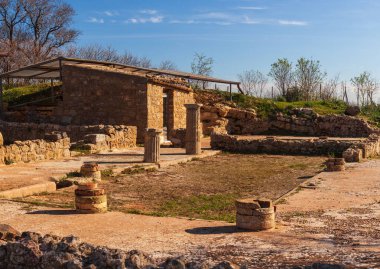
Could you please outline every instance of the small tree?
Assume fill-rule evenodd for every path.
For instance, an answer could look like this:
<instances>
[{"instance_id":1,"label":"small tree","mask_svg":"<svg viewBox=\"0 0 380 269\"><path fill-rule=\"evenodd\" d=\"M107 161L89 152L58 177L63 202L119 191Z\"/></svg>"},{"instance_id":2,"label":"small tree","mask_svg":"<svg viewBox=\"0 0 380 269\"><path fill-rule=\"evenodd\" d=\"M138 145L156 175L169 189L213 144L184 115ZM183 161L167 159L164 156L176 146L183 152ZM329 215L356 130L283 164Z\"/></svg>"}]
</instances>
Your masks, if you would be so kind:
<instances>
[{"instance_id":1,"label":"small tree","mask_svg":"<svg viewBox=\"0 0 380 269\"><path fill-rule=\"evenodd\" d=\"M363 72L358 76L351 79L351 84L355 87L358 107L359 106L364 106L373 104L374 102L373 100L374 94L378 89L378 84L377 82L372 76L369 72Z\"/></svg>"},{"instance_id":2,"label":"small tree","mask_svg":"<svg viewBox=\"0 0 380 269\"><path fill-rule=\"evenodd\" d=\"M276 62L271 65L271 69L268 75L274 80L274 83L276 87L284 98L286 98L288 89L290 88L293 82L293 79L292 64L285 58L281 59L278 59L277 62Z\"/></svg>"},{"instance_id":3,"label":"small tree","mask_svg":"<svg viewBox=\"0 0 380 269\"><path fill-rule=\"evenodd\" d=\"M317 97L317 93L319 88L327 74L321 71L321 67L320 62L310 59L300 58L297 62L295 71L294 73L294 77L297 88L300 90L305 100L310 100Z\"/></svg>"},{"instance_id":4,"label":"small tree","mask_svg":"<svg viewBox=\"0 0 380 269\"><path fill-rule=\"evenodd\" d=\"M203 54L195 53L193 61L191 65L192 73L195 74L205 76L209 76L212 74L213 70L213 65L214 61L212 57L208 57ZM195 81L194 83L198 88L202 85L203 89L207 87L208 83L206 82Z\"/></svg>"},{"instance_id":5,"label":"small tree","mask_svg":"<svg viewBox=\"0 0 380 269\"><path fill-rule=\"evenodd\" d=\"M321 99L326 101L329 100L336 99L337 95L337 90L339 83L339 75L334 76L336 77L330 79L325 82L321 88L320 97Z\"/></svg>"},{"instance_id":6,"label":"small tree","mask_svg":"<svg viewBox=\"0 0 380 269\"><path fill-rule=\"evenodd\" d=\"M159 66L159 69L168 70L178 70L178 69L175 63L169 60L164 60L166 61L162 61Z\"/></svg>"},{"instance_id":7,"label":"small tree","mask_svg":"<svg viewBox=\"0 0 380 269\"><path fill-rule=\"evenodd\" d=\"M259 97L261 98L262 96L268 81L267 77L262 73L259 71L249 70L249 71L242 72L244 73L238 75L239 80L241 84L242 89L245 93L246 94Z\"/></svg>"}]
</instances>

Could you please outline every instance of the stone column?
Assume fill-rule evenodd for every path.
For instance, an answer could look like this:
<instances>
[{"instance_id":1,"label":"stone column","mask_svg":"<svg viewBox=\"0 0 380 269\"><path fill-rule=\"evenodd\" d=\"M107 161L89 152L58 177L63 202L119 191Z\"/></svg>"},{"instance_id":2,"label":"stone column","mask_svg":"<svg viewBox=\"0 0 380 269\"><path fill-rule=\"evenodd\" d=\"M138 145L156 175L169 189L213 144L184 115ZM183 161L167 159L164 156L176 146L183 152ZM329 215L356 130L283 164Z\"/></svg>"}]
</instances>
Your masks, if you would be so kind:
<instances>
[{"instance_id":1,"label":"stone column","mask_svg":"<svg viewBox=\"0 0 380 269\"><path fill-rule=\"evenodd\" d=\"M144 151L144 162L149 163L157 163L159 162L160 152L160 136L162 132L161 130L153 129L147 129L145 134Z\"/></svg>"},{"instance_id":2,"label":"stone column","mask_svg":"<svg viewBox=\"0 0 380 269\"><path fill-rule=\"evenodd\" d=\"M186 154L191 155L197 155L201 154L201 140L202 134L200 116L200 109L202 105L196 104L187 104L185 105L186 109L186 136L185 140L186 144Z\"/></svg>"}]
</instances>

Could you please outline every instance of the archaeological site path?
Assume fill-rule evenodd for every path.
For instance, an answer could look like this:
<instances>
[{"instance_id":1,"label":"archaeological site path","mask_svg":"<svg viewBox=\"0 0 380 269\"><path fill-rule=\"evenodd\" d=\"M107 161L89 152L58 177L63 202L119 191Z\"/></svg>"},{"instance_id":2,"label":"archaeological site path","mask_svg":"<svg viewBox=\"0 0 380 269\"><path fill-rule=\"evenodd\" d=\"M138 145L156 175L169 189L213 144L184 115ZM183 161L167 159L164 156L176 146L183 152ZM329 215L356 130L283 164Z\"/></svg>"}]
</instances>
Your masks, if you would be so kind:
<instances>
[{"instance_id":1,"label":"archaeological site path","mask_svg":"<svg viewBox=\"0 0 380 269\"><path fill-rule=\"evenodd\" d=\"M8 201L0 201L0 220L20 230L28 230L56 234L62 236L72 234L90 243L129 250L134 249L142 250L159 258L164 258L170 255L182 255L201 260L209 259L218 261L226 259L241 264L246 264L254 268L270 268L276 264L287 265L317 262L343 263L347 265L354 265L358 268L375 268L380 265L380 159L349 165L348 171L336 173L321 173L304 183L305 188L297 189L289 196L285 197L277 207L277 226L275 230L254 233L237 231L233 224L224 222L143 216L113 212L96 215L79 215L71 210L39 207L31 209L24 204Z\"/></svg>"}]
</instances>

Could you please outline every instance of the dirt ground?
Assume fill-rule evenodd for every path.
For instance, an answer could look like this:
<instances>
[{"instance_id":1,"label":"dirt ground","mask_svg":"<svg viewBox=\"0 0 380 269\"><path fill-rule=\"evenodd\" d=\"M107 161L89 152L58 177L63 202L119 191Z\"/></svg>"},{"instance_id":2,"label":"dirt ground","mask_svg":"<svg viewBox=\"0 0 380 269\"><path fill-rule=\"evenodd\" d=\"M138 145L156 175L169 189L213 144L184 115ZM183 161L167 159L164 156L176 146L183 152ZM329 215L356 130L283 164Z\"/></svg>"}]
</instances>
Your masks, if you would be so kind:
<instances>
[{"instance_id":1,"label":"dirt ground","mask_svg":"<svg viewBox=\"0 0 380 269\"><path fill-rule=\"evenodd\" d=\"M0 218L3 223L9 224L22 231L27 230L64 236L72 234L89 243L128 250L137 249L144 251L158 259L164 259L170 256L182 256L189 260L197 260L215 262L226 260L253 268L294 268L293 266L309 265L315 262L327 264L342 264L349 268L380 268L380 160L373 160L362 163L350 165L347 171L332 173L323 172L308 180L314 188L303 188L289 196L277 207L276 222L276 229L262 232L246 232L236 229L234 224L221 221L191 220L184 218L175 218L144 216L113 211L105 214L81 215L70 209L54 208L0 200ZM342 268L340 267L317 267L321 268Z\"/></svg>"},{"instance_id":2,"label":"dirt ground","mask_svg":"<svg viewBox=\"0 0 380 269\"><path fill-rule=\"evenodd\" d=\"M323 158L317 157L308 157L257 155L221 154L220 155L192 161L184 164L176 165L150 172L130 173L122 176L110 177L103 177L102 186L106 189L108 196L109 210L160 216L179 216L200 219L222 220L231 222L235 221L235 209L234 202L236 198L255 195L275 200L297 186L302 182L318 173L322 168ZM26 198L25 200L40 203L48 202L69 207L73 205L73 196L74 187L58 191L57 193L47 194Z\"/></svg>"}]
</instances>

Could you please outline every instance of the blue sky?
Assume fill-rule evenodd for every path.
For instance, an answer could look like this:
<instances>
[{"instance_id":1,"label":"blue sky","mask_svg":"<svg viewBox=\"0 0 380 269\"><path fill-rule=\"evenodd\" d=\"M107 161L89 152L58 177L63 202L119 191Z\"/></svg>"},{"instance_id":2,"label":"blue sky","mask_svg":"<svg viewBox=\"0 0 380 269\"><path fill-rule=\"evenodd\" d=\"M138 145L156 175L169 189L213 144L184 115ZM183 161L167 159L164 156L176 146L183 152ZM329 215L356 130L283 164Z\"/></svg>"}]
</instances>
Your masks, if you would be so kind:
<instances>
[{"instance_id":1,"label":"blue sky","mask_svg":"<svg viewBox=\"0 0 380 269\"><path fill-rule=\"evenodd\" d=\"M284 57L294 62L299 57L313 58L320 61L324 69L331 77L339 73L342 79L348 80L355 75L366 70L372 72L380 81L380 0L169 0L67 0L77 12L74 25L82 32L77 44L82 45L94 43L113 46L121 52L128 51L139 56L147 56L157 65L162 61L168 59L174 61L182 71L190 71L190 64L195 53L200 52L215 59L213 76L229 79L236 79L236 75L244 70L257 69L267 74L271 65L277 58Z\"/></svg>"}]
</instances>

